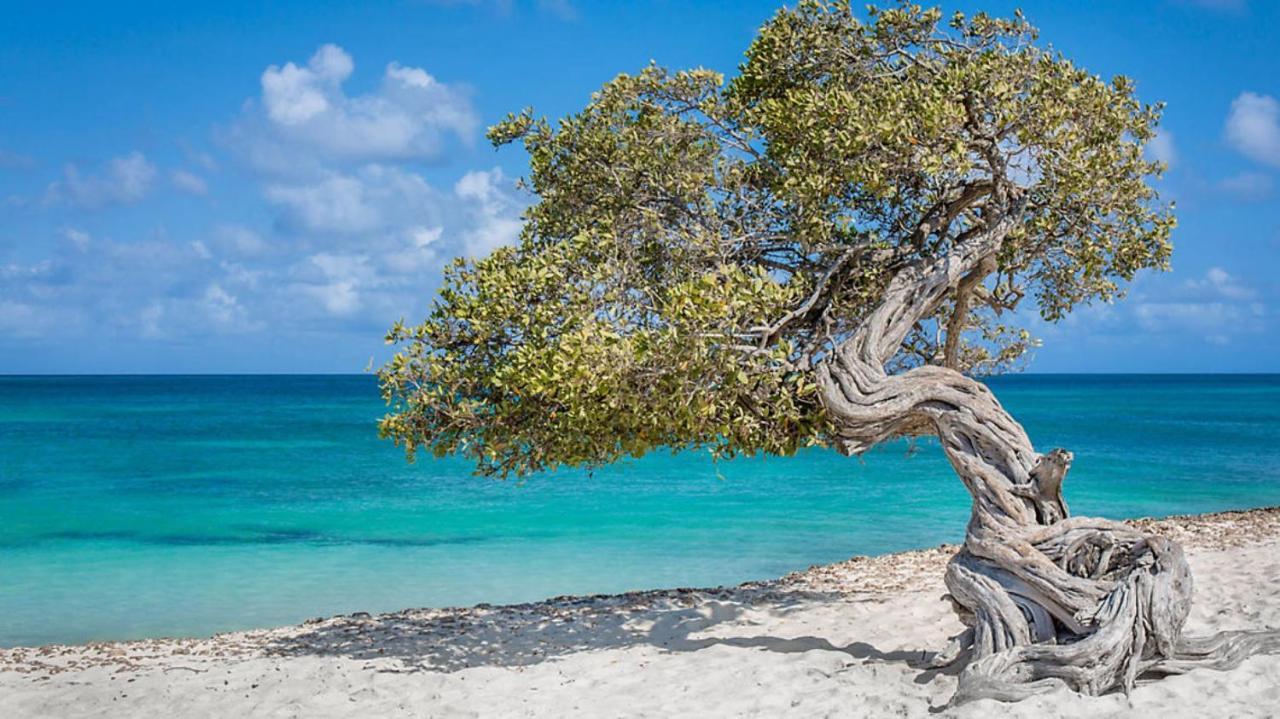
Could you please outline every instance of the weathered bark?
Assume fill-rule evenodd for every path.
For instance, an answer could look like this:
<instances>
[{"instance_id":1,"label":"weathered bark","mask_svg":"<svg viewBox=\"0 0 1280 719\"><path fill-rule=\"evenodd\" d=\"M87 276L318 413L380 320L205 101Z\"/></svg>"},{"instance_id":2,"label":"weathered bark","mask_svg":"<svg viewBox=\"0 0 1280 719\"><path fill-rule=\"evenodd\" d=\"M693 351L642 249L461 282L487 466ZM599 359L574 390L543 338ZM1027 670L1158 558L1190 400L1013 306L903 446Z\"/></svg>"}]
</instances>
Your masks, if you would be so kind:
<instances>
[{"instance_id":1,"label":"weathered bark","mask_svg":"<svg viewBox=\"0 0 1280 719\"><path fill-rule=\"evenodd\" d=\"M891 376L884 369L914 323L929 315L963 284L967 291L990 263L1018 213L1010 212L971 233L946 256L908 266L889 283L880 306L816 368L822 399L834 426L836 446L846 453L859 453L880 442L904 435L936 434L952 466L974 499L964 545L948 568L945 579L956 611L968 628L935 660L942 665L969 655L953 703L982 698L1013 700L1066 685L1087 694L1130 689L1143 674L1176 673L1199 667L1231 668L1253 652L1280 650L1280 632L1230 633L1198 641L1180 636L1190 605L1193 582L1180 545L1109 520L1069 517L1061 486L1073 456L1064 449L1038 454L1020 424L1009 415L986 386L950 368L929 365Z\"/></svg>"}]
</instances>

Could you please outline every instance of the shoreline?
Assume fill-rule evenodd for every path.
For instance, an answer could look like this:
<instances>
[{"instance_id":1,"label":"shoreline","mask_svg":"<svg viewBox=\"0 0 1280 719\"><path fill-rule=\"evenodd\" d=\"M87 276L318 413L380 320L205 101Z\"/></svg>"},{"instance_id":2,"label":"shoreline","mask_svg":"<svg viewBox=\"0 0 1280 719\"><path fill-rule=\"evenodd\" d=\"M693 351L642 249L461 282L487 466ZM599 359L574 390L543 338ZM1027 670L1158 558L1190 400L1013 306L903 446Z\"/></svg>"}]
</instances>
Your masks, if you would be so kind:
<instances>
[{"instance_id":1,"label":"shoreline","mask_svg":"<svg viewBox=\"0 0 1280 719\"><path fill-rule=\"evenodd\" d=\"M771 591L885 594L916 589L910 584L928 580L933 573L940 579L948 561L960 545L945 543L935 546L876 555L857 555L834 563L817 564L772 579L754 580L731 586L638 589L612 594L557 595L529 602L510 604L480 603L468 606L416 607L375 614L361 611L308 619L298 624L223 632L199 637L166 636L129 639L0 647L0 671L6 671L12 653L51 649L96 648L138 644L208 642L240 635L254 635L339 622L345 619L376 619L418 613L448 615L475 612L523 611L552 604L578 604L645 597L681 596L695 593L713 596L733 592L764 593ZM1240 547L1280 537L1280 505L1249 509L1118 520L1128 525L1175 540L1187 549L1218 550Z\"/></svg>"},{"instance_id":2,"label":"shoreline","mask_svg":"<svg viewBox=\"0 0 1280 719\"><path fill-rule=\"evenodd\" d=\"M329 691L334 715L396 713L383 704L368 704L360 696L420 710L424 701L449 717L478 701L516 702L491 713L562 714L563 702L603 693L614 697L622 681L636 706L617 705L618 713L665 713L655 692L632 683L650 674L657 687L700 671L709 671L763 714L805 714L815 703L773 705L774 694L838 700L831 687L873 694L910 715L948 695L952 676L923 668L921 662L960 628L943 596L943 567L958 545L945 545L815 566L779 578L727 587L644 590L609 595L561 596L524 604L409 609L376 615L363 612L309 620L297 625L223 633L204 638L171 638L0 648L0 697L12 694L27 716L78 715L76 710L91 707L84 715L107 716L151 713L167 702L208 701L207 716L244 711L239 702L297 709L284 715L327 715L315 698ZM1224 623L1233 628L1280 626L1280 599L1268 598L1280 575L1280 506L1249 510L1128 520L1130 524L1184 543L1198 585L1189 632ZM1280 657L1257 658L1218 678L1259 667L1275 680L1261 688L1280 712ZM764 676L799 671L783 692L768 692ZM1195 673L1151 685L1155 689L1193 676L1200 683L1216 679ZM584 695L574 676L596 676ZM869 682L885 672L894 681L883 687ZM1114 696L1070 701L1115 702ZM1042 706L1028 700L1013 707ZM560 697L540 709L538 701Z\"/></svg>"}]
</instances>

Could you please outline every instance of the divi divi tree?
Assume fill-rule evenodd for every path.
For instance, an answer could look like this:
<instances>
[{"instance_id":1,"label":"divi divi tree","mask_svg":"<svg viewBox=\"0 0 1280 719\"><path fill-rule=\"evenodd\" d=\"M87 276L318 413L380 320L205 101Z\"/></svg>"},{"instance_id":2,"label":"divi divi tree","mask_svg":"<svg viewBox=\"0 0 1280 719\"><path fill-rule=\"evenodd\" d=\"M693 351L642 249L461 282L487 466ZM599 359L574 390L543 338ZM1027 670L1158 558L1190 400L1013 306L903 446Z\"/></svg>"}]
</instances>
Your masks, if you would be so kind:
<instances>
[{"instance_id":1,"label":"divi divi tree","mask_svg":"<svg viewBox=\"0 0 1280 719\"><path fill-rule=\"evenodd\" d=\"M1132 687L1140 676L1235 664L1250 653L1280 646L1274 633L1228 633L1201 640L1181 636L1193 589L1181 547L1113 521L1070 516L1061 488L1073 456L1063 448L1041 453L978 377L1017 364L1036 343L1016 321L1032 312L1052 323L1082 304L1114 301L1138 270L1167 266L1174 217L1151 184L1162 168L1143 155L1158 123L1159 107L1140 103L1126 78L1105 81L1037 42L1023 17L952 16L906 4L856 14L847 3L806 2L777 14L762 28L733 79L705 69L672 73L655 65L605 84L580 113L553 123L525 110L489 130L495 144L522 143L531 160L525 186L533 197L519 242L483 258L452 263L430 317L416 327L399 322L388 335L401 349L378 375L391 409L380 431L409 450L473 457L483 475L519 475L564 465L595 466L658 449L706 448L717 455L788 454L819 444L852 455L898 437L935 436L973 501L963 547L947 567L946 584L965 631L935 658L939 665L968 658L955 699L1015 699L1064 684L1087 694Z\"/></svg>"}]
</instances>

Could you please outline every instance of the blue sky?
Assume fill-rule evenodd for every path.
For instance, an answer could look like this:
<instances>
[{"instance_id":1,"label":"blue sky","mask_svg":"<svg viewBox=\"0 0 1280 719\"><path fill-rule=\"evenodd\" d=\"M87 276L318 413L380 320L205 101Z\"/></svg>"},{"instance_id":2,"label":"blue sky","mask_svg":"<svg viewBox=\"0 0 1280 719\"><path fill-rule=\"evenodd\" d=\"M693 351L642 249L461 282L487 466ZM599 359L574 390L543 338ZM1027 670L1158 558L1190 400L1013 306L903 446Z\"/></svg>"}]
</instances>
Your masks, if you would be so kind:
<instances>
[{"instance_id":1,"label":"blue sky","mask_svg":"<svg viewBox=\"0 0 1280 719\"><path fill-rule=\"evenodd\" d=\"M773 2L599 2L559 0L256 3L227 0L217 3L4 3L0 37L0 373L189 372L358 372L387 355L380 338L393 320L425 314L445 259L483 252L513 237L526 199L513 187L526 159L517 149L494 150L482 138L484 127L527 104L552 117L575 111L604 80L654 61L675 68L705 66L732 73L756 28L778 7ZM1280 3L1258 0L1162 0L1114 2L992 2L945 3L944 8L1006 13L1019 4L1050 43L1097 74L1133 76L1142 99L1169 103L1155 152L1172 167L1161 188L1179 206L1172 273L1141 276L1121 303L1083 309L1060 325L1031 327L1044 340L1031 371L1280 371L1280 187Z\"/></svg>"}]
</instances>

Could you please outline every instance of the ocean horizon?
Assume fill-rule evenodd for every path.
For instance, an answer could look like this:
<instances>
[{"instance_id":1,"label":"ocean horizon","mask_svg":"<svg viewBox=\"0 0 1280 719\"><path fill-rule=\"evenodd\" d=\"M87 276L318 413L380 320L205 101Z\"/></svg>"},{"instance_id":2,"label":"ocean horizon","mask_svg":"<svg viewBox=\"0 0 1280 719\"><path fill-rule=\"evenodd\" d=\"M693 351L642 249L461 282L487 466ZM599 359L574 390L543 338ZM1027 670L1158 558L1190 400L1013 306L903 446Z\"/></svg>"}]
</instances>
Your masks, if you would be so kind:
<instances>
[{"instance_id":1,"label":"ocean horizon","mask_svg":"<svg viewBox=\"0 0 1280 719\"><path fill-rule=\"evenodd\" d=\"M790 458L751 458L714 462L703 452L660 453L592 471L564 470L506 482L477 478L463 459L424 457L411 466L396 447L378 439L375 423L385 409L372 375L0 375L0 646L205 634L297 622L316 616L417 607L522 602L553 596L680 586L712 586L774 577L809 565L958 541L963 535L970 499L933 440L891 443L856 459L813 448ZM1065 490L1073 512L1118 519L1280 505L1280 374L1071 374L1025 373L986 380L1042 451L1065 446L1077 456Z\"/></svg>"}]
</instances>

